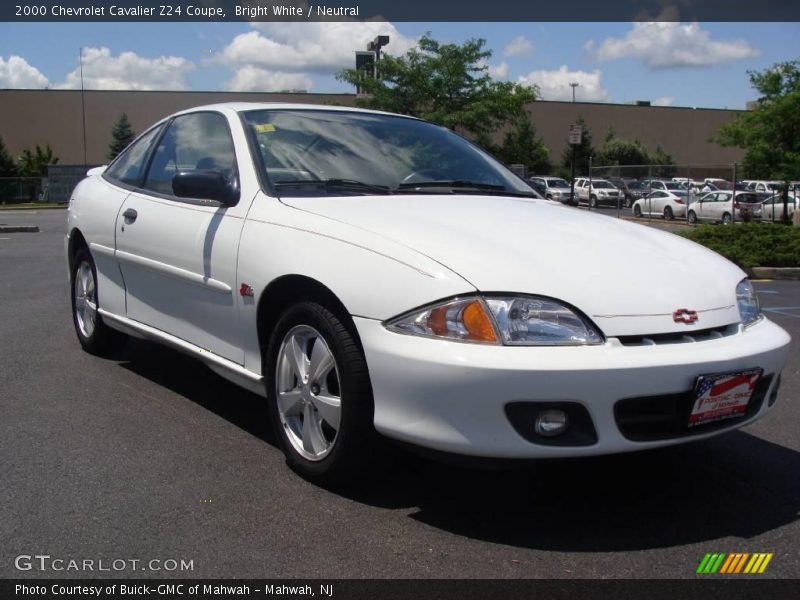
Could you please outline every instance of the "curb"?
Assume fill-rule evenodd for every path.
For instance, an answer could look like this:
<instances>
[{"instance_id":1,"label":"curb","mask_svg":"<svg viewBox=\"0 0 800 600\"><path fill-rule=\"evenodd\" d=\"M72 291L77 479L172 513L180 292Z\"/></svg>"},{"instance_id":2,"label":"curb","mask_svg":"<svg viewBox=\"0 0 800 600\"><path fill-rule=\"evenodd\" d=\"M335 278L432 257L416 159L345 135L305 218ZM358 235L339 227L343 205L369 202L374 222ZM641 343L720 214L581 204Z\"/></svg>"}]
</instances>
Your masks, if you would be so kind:
<instances>
[{"instance_id":1,"label":"curb","mask_svg":"<svg viewBox=\"0 0 800 600\"><path fill-rule=\"evenodd\" d=\"M778 267L753 267L745 269L745 270L749 277L753 279L789 280L800 280L800 268L796 268L788 267L784 268Z\"/></svg>"},{"instance_id":2,"label":"curb","mask_svg":"<svg viewBox=\"0 0 800 600\"><path fill-rule=\"evenodd\" d=\"M0 225L0 233L33 233L41 231L38 226L30 226L26 225L14 226L10 226Z\"/></svg>"}]
</instances>

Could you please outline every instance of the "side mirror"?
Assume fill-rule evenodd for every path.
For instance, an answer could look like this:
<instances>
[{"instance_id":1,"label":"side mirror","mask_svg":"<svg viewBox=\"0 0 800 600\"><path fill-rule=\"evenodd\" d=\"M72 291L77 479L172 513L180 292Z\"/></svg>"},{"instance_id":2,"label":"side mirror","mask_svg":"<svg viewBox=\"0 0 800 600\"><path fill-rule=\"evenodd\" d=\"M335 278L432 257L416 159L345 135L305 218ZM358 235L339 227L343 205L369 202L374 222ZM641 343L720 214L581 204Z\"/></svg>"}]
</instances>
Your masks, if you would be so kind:
<instances>
[{"instance_id":1,"label":"side mirror","mask_svg":"<svg viewBox=\"0 0 800 600\"><path fill-rule=\"evenodd\" d=\"M238 201L239 197L238 185L228 180L220 171L212 170L195 170L191 171L179 172L172 178L172 187L175 195L182 198L191 198L217 201L227 206L235 205Z\"/></svg>"}]
</instances>

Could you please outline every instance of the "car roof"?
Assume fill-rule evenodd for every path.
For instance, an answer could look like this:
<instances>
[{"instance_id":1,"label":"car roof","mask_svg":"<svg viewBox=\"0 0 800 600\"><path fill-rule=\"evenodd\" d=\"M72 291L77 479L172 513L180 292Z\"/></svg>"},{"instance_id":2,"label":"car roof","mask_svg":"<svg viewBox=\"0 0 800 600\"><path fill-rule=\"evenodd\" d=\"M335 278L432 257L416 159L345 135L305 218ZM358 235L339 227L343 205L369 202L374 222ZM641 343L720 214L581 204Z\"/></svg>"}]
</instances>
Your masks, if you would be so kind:
<instances>
[{"instance_id":1,"label":"car roof","mask_svg":"<svg viewBox=\"0 0 800 600\"><path fill-rule=\"evenodd\" d=\"M242 102L227 102L197 106L174 113L175 115L203 111L213 111L228 110L241 113L242 112L261 110L302 110L348 112L366 114L374 114L387 115L412 119L419 120L415 117L382 111L372 110L353 107L297 103Z\"/></svg>"}]
</instances>

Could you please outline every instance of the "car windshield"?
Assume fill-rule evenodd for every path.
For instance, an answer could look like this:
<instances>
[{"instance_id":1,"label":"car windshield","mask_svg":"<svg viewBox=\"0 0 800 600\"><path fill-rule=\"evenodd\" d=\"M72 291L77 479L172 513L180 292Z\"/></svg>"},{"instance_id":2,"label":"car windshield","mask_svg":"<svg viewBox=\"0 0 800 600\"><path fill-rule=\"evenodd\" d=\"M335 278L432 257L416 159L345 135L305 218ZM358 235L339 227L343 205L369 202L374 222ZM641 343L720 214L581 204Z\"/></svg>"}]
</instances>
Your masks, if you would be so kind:
<instances>
[{"instance_id":1,"label":"car windshield","mask_svg":"<svg viewBox=\"0 0 800 600\"><path fill-rule=\"evenodd\" d=\"M571 186L564 180L562 179L548 179L547 182L549 187L562 188L567 188Z\"/></svg>"},{"instance_id":2,"label":"car windshield","mask_svg":"<svg viewBox=\"0 0 800 600\"><path fill-rule=\"evenodd\" d=\"M592 186L595 188L600 189L609 189L614 187L611 183L604 181L598 180L596 180L592 182Z\"/></svg>"},{"instance_id":3,"label":"car windshield","mask_svg":"<svg viewBox=\"0 0 800 600\"><path fill-rule=\"evenodd\" d=\"M639 190L644 188L643 184L639 181L629 181L625 183L627 187L632 190Z\"/></svg>"},{"instance_id":4,"label":"car windshield","mask_svg":"<svg viewBox=\"0 0 800 600\"><path fill-rule=\"evenodd\" d=\"M676 182L665 182L664 184L667 190L679 190L683 189L683 186Z\"/></svg>"},{"instance_id":5,"label":"car windshield","mask_svg":"<svg viewBox=\"0 0 800 600\"><path fill-rule=\"evenodd\" d=\"M474 193L534 197L535 193L519 178L488 154L458 135L442 127L407 117L369 113L299 109L249 111L244 114L244 120L260 156L260 167L279 196L386 194Z\"/></svg>"}]
</instances>

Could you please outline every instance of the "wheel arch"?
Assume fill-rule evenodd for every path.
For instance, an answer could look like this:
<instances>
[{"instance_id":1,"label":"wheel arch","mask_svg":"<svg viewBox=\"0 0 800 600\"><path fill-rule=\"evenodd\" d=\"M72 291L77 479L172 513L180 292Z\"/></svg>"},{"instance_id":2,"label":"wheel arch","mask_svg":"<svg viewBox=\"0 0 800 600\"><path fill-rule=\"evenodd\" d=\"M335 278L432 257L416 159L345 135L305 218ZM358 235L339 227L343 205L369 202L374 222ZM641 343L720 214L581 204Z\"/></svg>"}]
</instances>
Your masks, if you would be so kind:
<instances>
[{"instance_id":1,"label":"wheel arch","mask_svg":"<svg viewBox=\"0 0 800 600\"><path fill-rule=\"evenodd\" d=\"M71 274L74 267L74 259L79 249L85 248L89 251L89 246L81 231L77 228L73 228L69 233L68 242L67 257L70 274Z\"/></svg>"},{"instance_id":2,"label":"wheel arch","mask_svg":"<svg viewBox=\"0 0 800 600\"><path fill-rule=\"evenodd\" d=\"M260 294L257 307L256 322L259 347L263 361L270 336L282 312L294 303L301 301L314 301L318 302L333 312L347 325L359 347L363 351L363 347L357 330L349 312L337 295L329 288L314 278L297 274L288 274L279 277L268 284Z\"/></svg>"}]
</instances>

